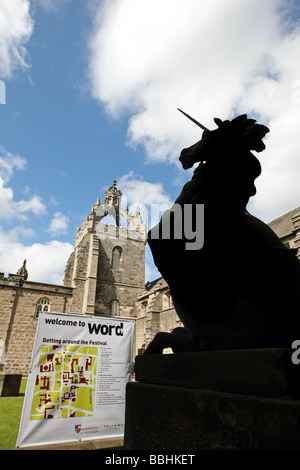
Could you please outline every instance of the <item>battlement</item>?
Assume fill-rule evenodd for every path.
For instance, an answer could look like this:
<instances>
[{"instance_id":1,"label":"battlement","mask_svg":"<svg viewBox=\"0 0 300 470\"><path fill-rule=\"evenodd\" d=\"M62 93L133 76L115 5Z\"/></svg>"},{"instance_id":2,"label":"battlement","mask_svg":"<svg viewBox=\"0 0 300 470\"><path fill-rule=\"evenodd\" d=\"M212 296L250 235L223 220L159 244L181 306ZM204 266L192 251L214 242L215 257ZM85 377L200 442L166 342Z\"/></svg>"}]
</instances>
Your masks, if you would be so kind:
<instances>
[{"instance_id":1,"label":"battlement","mask_svg":"<svg viewBox=\"0 0 300 470\"><path fill-rule=\"evenodd\" d=\"M72 287L65 286L46 283L24 280L21 275L17 274L8 274L7 278L2 271L0 274L0 287L9 287L13 288L17 287L21 287L24 289L26 289L48 293L50 292L64 294L68 295L72 295L73 289Z\"/></svg>"},{"instance_id":2,"label":"battlement","mask_svg":"<svg viewBox=\"0 0 300 470\"><path fill-rule=\"evenodd\" d=\"M0 276L0 285L14 286L19 285L23 278L22 279L22 275L17 274L13 274L9 273L7 277L5 277L5 273L1 271Z\"/></svg>"},{"instance_id":3,"label":"battlement","mask_svg":"<svg viewBox=\"0 0 300 470\"><path fill-rule=\"evenodd\" d=\"M80 227L78 228L76 236L75 245L76 247L81 242L87 233L95 234L101 239L105 238L118 239L120 238L125 239L146 241L147 228L146 223L142 221L141 215L138 206L134 214L130 214L128 208L124 210L120 208L121 197L122 195L114 180L114 185L109 188L106 192L106 197L101 205L99 197L91 209L90 214L87 214ZM107 224L103 223L101 220L107 216L111 216L115 221L115 225L109 223ZM127 227L120 221L120 215L126 221Z\"/></svg>"},{"instance_id":4,"label":"battlement","mask_svg":"<svg viewBox=\"0 0 300 470\"><path fill-rule=\"evenodd\" d=\"M146 241L147 233L146 224L144 223L137 225L136 229L128 228L121 226L119 227L115 225L111 224L105 224L101 222L95 222L93 217L89 217L87 216L84 220L82 224L79 228L77 232L75 242L75 247L80 243L87 233L94 233L101 239L111 238L112 239L126 239L135 240Z\"/></svg>"},{"instance_id":5,"label":"battlement","mask_svg":"<svg viewBox=\"0 0 300 470\"><path fill-rule=\"evenodd\" d=\"M96 233L100 239L104 239L108 238L113 239L127 239L139 241L146 241L146 228L143 224L142 229L138 230L132 230L122 226L118 227L111 224L104 224L100 222L97 225L96 229Z\"/></svg>"}]
</instances>

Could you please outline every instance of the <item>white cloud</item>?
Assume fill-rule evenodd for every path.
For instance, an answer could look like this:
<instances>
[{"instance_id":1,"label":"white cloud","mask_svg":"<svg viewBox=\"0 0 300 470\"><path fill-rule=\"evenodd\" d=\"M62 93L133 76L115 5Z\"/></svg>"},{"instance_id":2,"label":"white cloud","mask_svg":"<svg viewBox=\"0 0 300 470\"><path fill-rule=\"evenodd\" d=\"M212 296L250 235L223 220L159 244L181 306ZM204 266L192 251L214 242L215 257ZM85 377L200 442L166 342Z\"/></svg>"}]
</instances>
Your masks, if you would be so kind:
<instances>
[{"instance_id":1,"label":"white cloud","mask_svg":"<svg viewBox=\"0 0 300 470\"><path fill-rule=\"evenodd\" d=\"M237 113L246 113L270 127L271 131L267 139L267 150L259 156L264 171L257 183L258 193L251 205L253 211L268 220L300 204L300 187L298 183L300 167L297 150L300 146L300 135L297 127L300 120L300 23L292 19L298 2L282 0L229 0L225 2L221 0L143 0L107 0L101 2L95 17L93 34L90 39L90 52L89 69L93 96L105 105L107 111L111 116L118 117L128 113L131 117L128 124L128 141L131 146L141 144L146 148L148 161L169 161L175 164L182 148L190 145L201 137L199 129L179 114L176 108L180 107L209 128L214 128L213 117L231 118Z\"/></svg>"},{"instance_id":2,"label":"white cloud","mask_svg":"<svg viewBox=\"0 0 300 470\"><path fill-rule=\"evenodd\" d=\"M36 215L40 215L46 213L46 207L38 195L33 195L30 199L26 200L15 201L13 191L10 187L6 187L14 173L15 170L24 170L26 166L27 160L17 154L13 154L0 145L0 219L8 219L17 218L22 219L26 218L26 213L30 212Z\"/></svg>"},{"instance_id":3,"label":"white cloud","mask_svg":"<svg viewBox=\"0 0 300 470\"><path fill-rule=\"evenodd\" d=\"M27 259L27 266L29 273L29 280L43 282L48 282L56 284L61 284L63 280L64 271L69 255L73 251L73 247L70 243L66 243L56 240L46 243L34 243L27 246L21 241L22 239L35 236L33 229L22 225L16 225L13 229L6 231L0 227L0 271L7 273L15 273L21 266L24 259ZM26 200L22 199L18 201L14 200L14 194L12 188L8 186L16 171L24 170L26 166L26 160L18 155L8 152L4 147L0 146L0 219L19 221L27 220L29 214L40 215L47 213L46 207L39 196L34 194ZM52 236L58 235L65 232L68 227L68 218L59 212L56 211L48 229ZM26 186L24 191L27 195L31 190Z\"/></svg>"},{"instance_id":4,"label":"white cloud","mask_svg":"<svg viewBox=\"0 0 300 470\"><path fill-rule=\"evenodd\" d=\"M16 237L30 238L31 237L35 236L35 233L33 229L29 227L25 227L21 225L17 225L19 226L14 227L13 231Z\"/></svg>"},{"instance_id":5,"label":"white cloud","mask_svg":"<svg viewBox=\"0 0 300 470\"><path fill-rule=\"evenodd\" d=\"M69 219L68 217L64 215L60 212L56 212L53 217L51 221L50 225L48 229L48 232L50 232L52 236L56 236L60 234L66 233L68 229Z\"/></svg>"},{"instance_id":6,"label":"white cloud","mask_svg":"<svg viewBox=\"0 0 300 470\"><path fill-rule=\"evenodd\" d=\"M23 170L26 166L26 159L22 158L17 154L13 154L8 151L0 144L0 172L2 179L3 177L3 182L8 182L12 176L15 170Z\"/></svg>"},{"instance_id":7,"label":"white cloud","mask_svg":"<svg viewBox=\"0 0 300 470\"><path fill-rule=\"evenodd\" d=\"M14 70L20 68L24 70L28 67L28 54L25 45L28 42L33 31L34 22L30 15L30 4L29 0L1 0L0 5L0 74L2 79L10 79Z\"/></svg>"},{"instance_id":8,"label":"white cloud","mask_svg":"<svg viewBox=\"0 0 300 470\"><path fill-rule=\"evenodd\" d=\"M13 190L9 187L4 186L3 180L0 175L0 219L10 219L14 218L19 219L26 219L26 213L30 212L36 215L46 214L46 207L38 195L33 195L30 199L26 200L14 201L13 196Z\"/></svg>"},{"instance_id":9,"label":"white cloud","mask_svg":"<svg viewBox=\"0 0 300 470\"><path fill-rule=\"evenodd\" d=\"M145 222L148 230L155 226L159 221L164 211L171 207L173 202L170 197L166 192L161 182L154 182L145 181L142 176L134 174L132 170L129 173L124 175L118 179L118 185L123 193L122 200L122 207L128 206L130 214L134 214L138 206L143 222ZM152 280L160 276L160 274L154 264L150 249L147 243L146 248L145 271L145 277L146 281Z\"/></svg>"},{"instance_id":10,"label":"white cloud","mask_svg":"<svg viewBox=\"0 0 300 470\"><path fill-rule=\"evenodd\" d=\"M53 195L50 195L50 197L49 204L53 206L57 206L58 205L58 201L56 199Z\"/></svg>"},{"instance_id":11,"label":"white cloud","mask_svg":"<svg viewBox=\"0 0 300 470\"><path fill-rule=\"evenodd\" d=\"M34 243L28 246L20 241L26 237L33 237L35 234L32 228L20 225L16 225L14 228L7 232L0 227L0 270L6 273L15 273L21 266L24 259L27 259L27 265L29 272L29 280L61 284L63 279L63 275L68 257L73 249L72 244L54 240L47 243ZM18 155L13 154L0 147L0 219L6 219L22 221L26 220L29 213L36 215L41 215L46 213L46 207L39 196L35 194L26 200L15 201L13 191L8 185L16 170L23 170L26 166L26 160ZM55 212L48 231L53 235L63 233L67 228L69 219L59 212ZM26 187L26 193L30 192Z\"/></svg>"},{"instance_id":12,"label":"white cloud","mask_svg":"<svg viewBox=\"0 0 300 470\"><path fill-rule=\"evenodd\" d=\"M4 186L3 180L0 175L0 219L6 218L12 218L14 215L13 202L13 192L11 188L8 188Z\"/></svg>"},{"instance_id":13,"label":"white cloud","mask_svg":"<svg viewBox=\"0 0 300 470\"><path fill-rule=\"evenodd\" d=\"M30 246L25 245L19 241L19 235L31 235L31 233L20 233L20 230L13 229L6 234L0 227L0 271L7 273L15 273L21 266L24 259L27 259L28 280L40 282L47 282L57 284L61 284L63 280L64 270L69 256L73 250L73 246L69 243L54 240L45 244L39 243L35 243Z\"/></svg>"},{"instance_id":14,"label":"white cloud","mask_svg":"<svg viewBox=\"0 0 300 470\"><path fill-rule=\"evenodd\" d=\"M124 175L118 179L118 185L127 199L129 204L142 204L146 205L157 204L166 204L170 205L172 202L168 194L166 194L164 189L163 184L158 182L154 183L144 180L142 176L134 174L131 170L129 173Z\"/></svg>"},{"instance_id":15,"label":"white cloud","mask_svg":"<svg viewBox=\"0 0 300 470\"><path fill-rule=\"evenodd\" d=\"M153 183L148 181L145 181L142 176L136 175L131 170L128 174L124 175L118 179L118 185L123 193L122 200L122 205L124 209L127 205L129 209L129 213L134 214L138 206L143 222L145 222L149 230L152 227L157 224L162 213L172 205L172 201L169 195L166 193L162 183L158 182Z\"/></svg>"},{"instance_id":16,"label":"white cloud","mask_svg":"<svg viewBox=\"0 0 300 470\"><path fill-rule=\"evenodd\" d=\"M173 202L170 197L166 192L161 182L151 182L144 180L142 176L135 174L132 170L130 172L118 178L118 185L123 193L122 200L122 207L125 208L128 204L129 212L130 214L134 214L138 206L143 222L146 222L147 230L148 230L157 224L163 212L171 206ZM154 264L150 249L146 244L145 281L152 280L160 276L160 274Z\"/></svg>"},{"instance_id":17,"label":"white cloud","mask_svg":"<svg viewBox=\"0 0 300 470\"><path fill-rule=\"evenodd\" d=\"M42 203L41 199L38 195L34 195L28 200L21 200L17 202L15 202L14 207L16 208L17 212L22 214L27 212L31 212L36 215L46 214L46 206Z\"/></svg>"},{"instance_id":18,"label":"white cloud","mask_svg":"<svg viewBox=\"0 0 300 470\"><path fill-rule=\"evenodd\" d=\"M35 2L45 10L49 12L54 12L58 11L68 3L72 0L35 0Z\"/></svg>"}]
</instances>

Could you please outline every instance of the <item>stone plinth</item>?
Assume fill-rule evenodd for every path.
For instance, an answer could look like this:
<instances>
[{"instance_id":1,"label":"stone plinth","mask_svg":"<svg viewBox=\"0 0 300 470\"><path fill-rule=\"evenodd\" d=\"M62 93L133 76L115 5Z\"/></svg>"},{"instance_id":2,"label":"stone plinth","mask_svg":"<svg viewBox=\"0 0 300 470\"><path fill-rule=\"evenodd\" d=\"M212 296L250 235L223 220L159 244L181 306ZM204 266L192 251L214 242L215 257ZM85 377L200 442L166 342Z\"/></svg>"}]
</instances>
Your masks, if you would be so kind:
<instances>
[{"instance_id":1,"label":"stone plinth","mask_svg":"<svg viewBox=\"0 0 300 470\"><path fill-rule=\"evenodd\" d=\"M289 349L266 349L248 350L209 351L194 353L137 356L135 363L136 381L147 383L181 386L227 392L241 393L251 395L274 397L288 396L293 397L300 397L300 367L292 363L291 356L295 350Z\"/></svg>"},{"instance_id":2,"label":"stone plinth","mask_svg":"<svg viewBox=\"0 0 300 470\"><path fill-rule=\"evenodd\" d=\"M292 350L282 349L223 351L169 355L144 355L136 358L136 382L127 384L125 432L125 448L132 450L259 450L300 449L300 381L300 367L293 364L291 360Z\"/></svg>"}]
</instances>

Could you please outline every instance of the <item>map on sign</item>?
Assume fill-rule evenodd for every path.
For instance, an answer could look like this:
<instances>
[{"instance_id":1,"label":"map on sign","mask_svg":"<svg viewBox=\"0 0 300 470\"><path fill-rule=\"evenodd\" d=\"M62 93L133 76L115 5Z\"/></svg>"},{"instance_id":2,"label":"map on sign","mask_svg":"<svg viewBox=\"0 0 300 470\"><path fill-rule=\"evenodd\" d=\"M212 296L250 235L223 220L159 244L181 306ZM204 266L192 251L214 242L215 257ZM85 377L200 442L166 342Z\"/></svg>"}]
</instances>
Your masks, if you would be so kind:
<instances>
[{"instance_id":1,"label":"map on sign","mask_svg":"<svg viewBox=\"0 0 300 470\"><path fill-rule=\"evenodd\" d=\"M83 346L45 345L42 345L38 368L39 370L35 380L35 385L30 418L31 420L80 417L89 416L93 416L94 398L96 383L97 361L98 348L94 347Z\"/></svg>"}]
</instances>

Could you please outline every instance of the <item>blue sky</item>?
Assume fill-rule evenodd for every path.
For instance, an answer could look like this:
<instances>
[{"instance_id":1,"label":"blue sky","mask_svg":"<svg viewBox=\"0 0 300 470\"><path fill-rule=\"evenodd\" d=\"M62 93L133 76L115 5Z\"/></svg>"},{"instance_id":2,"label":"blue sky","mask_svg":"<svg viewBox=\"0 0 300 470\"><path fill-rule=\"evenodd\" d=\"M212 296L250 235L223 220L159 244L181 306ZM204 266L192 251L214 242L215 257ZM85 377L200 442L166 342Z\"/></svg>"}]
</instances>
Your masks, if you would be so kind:
<instances>
[{"instance_id":1,"label":"blue sky","mask_svg":"<svg viewBox=\"0 0 300 470\"><path fill-rule=\"evenodd\" d=\"M66 262L72 250L77 229L97 198L103 199L105 190L115 177L129 204L143 204L150 210L151 204L171 204L192 174L181 169L178 159L181 149L194 143L201 137L198 129L177 112L177 107L181 107L209 128L214 128L213 117L231 118L238 113L248 113L270 127L271 131L266 140L267 150L259 157L263 167L263 174L257 181L258 192L248 209L267 222L300 205L299 125L300 121L300 30L298 2L273 0L227 0L101 0L2 0L0 4L0 78L6 85L6 103L0 105L0 271L15 272L26 257L30 280L61 283ZM147 250L146 281L157 275Z\"/></svg>"}]
</instances>

